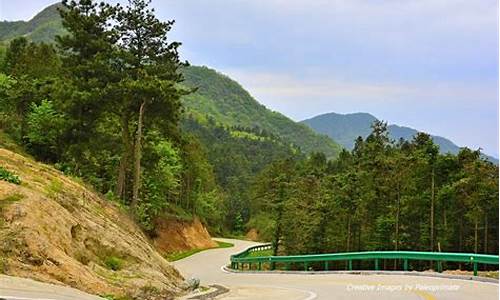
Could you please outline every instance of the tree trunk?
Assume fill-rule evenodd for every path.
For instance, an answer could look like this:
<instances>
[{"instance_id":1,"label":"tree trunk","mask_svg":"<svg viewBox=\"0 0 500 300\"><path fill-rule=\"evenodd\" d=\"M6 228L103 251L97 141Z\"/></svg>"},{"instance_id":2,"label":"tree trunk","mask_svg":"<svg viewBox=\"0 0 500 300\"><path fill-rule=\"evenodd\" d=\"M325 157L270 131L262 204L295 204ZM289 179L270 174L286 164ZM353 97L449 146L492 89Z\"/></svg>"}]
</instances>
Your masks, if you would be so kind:
<instances>
[{"instance_id":1,"label":"tree trunk","mask_svg":"<svg viewBox=\"0 0 500 300\"><path fill-rule=\"evenodd\" d=\"M397 187L397 208L396 212L395 229L395 251L398 251L399 247L399 227L400 207L400 183L398 180ZM394 268L396 271L397 267L397 260L394 260Z\"/></svg>"},{"instance_id":2,"label":"tree trunk","mask_svg":"<svg viewBox=\"0 0 500 300\"><path fill-rule=\"evenodd\" d=\"M134 165L134 173L133 192L133 196L131 205L134 210L137 205L139 200L139 194L141 174L141 155L142 131L144 112L145 101L143 101L140 107L138 121L134 153L135 160Z\"/></svg>"},{"instance_id":3,"label":"tree trunk","mask_svg":"<svg viewBox=\"0 0 500 300\"><path fill-rule=\"evenodd\" d=\"M435 191L435 180L434 167L432 167L431 180L431 201L430 220L430 251L433 252L434 250L434 219Z\"/></svg>"},{"instance_id":4,"label":"tree trunk","mask_svg":"<svg viewBox=\"0 0 500 300\"><path fill-rule=\"evenodd\" d=\"M462 252L463 244L463 218L459 218L460 222L459 220L459 252ZM460 261L459 266L460 271L462 268L462 264Z\"/></svg>"},{"instance_id":5,"label":"tree trunk","mask_svg":"<svg viewBox=\"0 0 500 300\"><path fill-rule=\"evenodd\" d=\"M485 220L484 237L484 253L487 254L488 252L488 219L486 213L485 215Z\"/></svg>"},{"instance_id":6,"label":"tree trunk","mask_svg":"<svg viewBox=\"0 0 500 300\"><path fill-rule=\"evenodd\" d=\"M117 182L115 195L121 199L125 199L125 190L126 174L129 162L130 155L129 150L130 152L130 144L129 121L129 115L125 112L122 117L122 129L121 127L122 133L122 148L123 146L122 155L120 161Z\"/></svg>"},{"instance_id":7,"label":"tree trunk","mask_svg":"<svg viewBox=\"0 0 500 300\"><path fill-rule=\"evenodd\" d=\"M475 222L474 237L474 253L477 253L478 247L478 223L477 218Z\"/></svg>"},{"instance_id":8,"label":"tree trunk","mask_svg":"<svg viewBox=\"0 0 500 300\"><path fill-rule=\"evenodd\" d=\"M349 214L347 222L347 231L346 248L346 252L348 252L350 251L351 235L351 218Z\"/></svg>"},{"instance_id":9,"label":"tree trunk","mask_svg":"<svg viewBox=\"0 0 500 300\"><path fill-rule=\"evenodd\" d=\"M277 256L278 254L279 243L282 233L282 226L283 208L284 210L283 204L285 200L285 190L284 183L280 183L278 194L278 202L279 200L277 207L277 217L276 228L274 233L273 242L273 256ZM274 262L272 265L274 270Z\"/></svg>"}]
</instances>

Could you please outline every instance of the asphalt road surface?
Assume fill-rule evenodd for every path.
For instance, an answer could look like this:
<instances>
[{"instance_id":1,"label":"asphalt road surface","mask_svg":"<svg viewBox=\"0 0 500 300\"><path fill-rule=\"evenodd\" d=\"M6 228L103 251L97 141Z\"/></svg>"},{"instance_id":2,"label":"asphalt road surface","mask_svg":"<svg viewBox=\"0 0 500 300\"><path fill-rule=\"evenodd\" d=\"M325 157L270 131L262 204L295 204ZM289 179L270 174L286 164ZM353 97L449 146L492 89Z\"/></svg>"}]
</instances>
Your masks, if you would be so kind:
<instances>
[{"instance_id":1,"label":"asphalt road surface","mask_svg":"<svg viewBox=\"0 0 500 300\"><path fill-rule=\"evenodd\" d=\"M229 300L257 299L296 300L331 299L365 299L374 300L379 299L390 300L395 299L454 300L477 299L483 300L498 299L499 295L499 284L462 280L415 276L330 274L315 275L297 274L245 274L229 273L220 268L229 262L229 256L256 244L252 242L226 239L218 239L235 244L235 247L207 250L173 263L187 279L193 277L199 278L202 285L218 284L230 288L229 292L217 298ZM0 300L96 300L103 299L71 288L37 282L32 280L0 275Z\"/></svg>"},{"instance_id":2,"label":"asphalt road surface","mask_svg":"<svg viewBox=\"0 0 500 300\"><path fill-rule=\"evenodd\" d=\"M91 300L102 300L103 298L91 295L75 289L63 286L43 283L28 279L8 276L0 275L0 299L11 300Z\"/></svg>"},{"instance_id":3,"label":"asphalt road surface","mask_svg":"<svg viewBox=\"0 0 500 300\"><path fill-rule=\"evenodd\" d=\"M419 276L332 274L313 275L299 274L248 274L228 273L220 268L228 264L230 255L257 244L252 242L227 239L217 239L223 241L233 243L235 247L215 249L203 251L174 263L185 278L195 277L200 279L202 285L219 284L229 288L230 292L220 297L220 299L240 300L245 299L292 299L302 300L325 299L367 299L371 300L382 299L386 300L397 299L452 300L479 299L483 300L498 299L499 295L499 286L495 283L487 283L467 280L449 279Z\"/></svg>"}]
</instances>

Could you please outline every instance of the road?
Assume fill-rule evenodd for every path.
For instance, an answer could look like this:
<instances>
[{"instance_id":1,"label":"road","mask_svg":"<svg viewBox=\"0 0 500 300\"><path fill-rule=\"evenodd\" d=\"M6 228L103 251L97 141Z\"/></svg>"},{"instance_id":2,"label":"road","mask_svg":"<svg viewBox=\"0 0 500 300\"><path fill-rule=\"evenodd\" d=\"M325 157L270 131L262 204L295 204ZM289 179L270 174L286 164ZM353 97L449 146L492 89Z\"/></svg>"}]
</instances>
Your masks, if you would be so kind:
<instances>
[{"instance_id":1,"label":"road","mask_svg":"<svg viewBox=\"0 0 500 300\"><path fill-rule=\"evenodd\" d=\"M103 298L91 295L75 289L63 286L50 284L39 282L29 279L0 275L0 299L11 300L91 300L103 300Z\"/></svg>"},{"instance_id":2,"label":"road","mask_svg":"<svg viewBox=\"0 0 500 300\"><path fill-rule=\"evenodd\" d=\"M367 299L371 300L380 299L389 300L394 299L453 300L480 299L482 300L499 299L499 284L464 280L417 276L332 274L313 275L297 274L240 274L224 272L220 267L229 263L229 256L257 243L227 239L217 239L223 241L233 243L235 247L207 250L173 263L185 278L195 277L200 279L202 285L219 284L230 288L230 292L221 297L221 299L241 300L246 299L292 299L302 300L325 299Z\"/></svg>"}]
</instances>

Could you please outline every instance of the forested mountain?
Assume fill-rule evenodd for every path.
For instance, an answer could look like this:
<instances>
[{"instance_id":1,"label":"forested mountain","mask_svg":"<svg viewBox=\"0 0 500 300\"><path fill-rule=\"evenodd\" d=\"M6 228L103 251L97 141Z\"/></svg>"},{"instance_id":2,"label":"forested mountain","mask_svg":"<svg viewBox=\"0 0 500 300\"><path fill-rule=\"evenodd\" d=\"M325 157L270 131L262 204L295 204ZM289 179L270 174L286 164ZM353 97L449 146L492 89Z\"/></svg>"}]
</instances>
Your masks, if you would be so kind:
<instances>
[{"instance_id":1,"label":"forested mountain","mask_svg":"<svg viewBox=\"0 0 500 300\"><path fill-rule=\"evenodd\" d=\"M183 184L176 183L181 177L180 172L166 181L173 185L178 199L165 208L178 215L179 209L198 214L214 233L222 230L243 231L245 223L250 219L248 203L250 180L272 161L285 157L299 157L304 153L315 151L322 151L329 157L336 157L341 147L326 136L318 134L308 127L293 121L279 113L271 111L259 103L240 85L226 76L206 67L182 66L183 81L178 86L183 88L196 90L180 97L183 107L183 113L179 115L181 119L181 128L184 142L175 146L170 159L180 165L170 166L178 172L181 164L185 167ZM19 39L10 44L3 56L0 50L0 59L7 58L6 64L0 63L4 68L4 72L14 77L23 74L33 72L30 76L41 78L59 76L60 61L56 55L56 50L49 45L26 43ZM109 161L98 166L94 165L85 171L78 171L80 176L84 177L98 189L104 193L117 189L112 182L115 178L112 167L118 157L106 156L109 151L102 148L101 160ZM53 5L45 9L29 22L22 22L17 31L10 31L7 38L14 38L27 32L37 32L47 24L57 24L62 28L59 14L57 10L58 5ZM107 132L107 142L100 145L106 148L117 139L112 130ZM197 201L198 196L190 190L194 188L206 192L202 202ZM74 173L73 166L69 166L65 163L59 163L68 171ZM52 106L55 101L45 104L36 99L35 104ZM17 140L21 141L25 133L17 131ZM54 35L45 37L40 40L52 42ZM154 155L159 149L146 148ZM201 186L193 186L193 181L203 182ZM30 110L29 106L24 106L24 113ZM18 129L22 131L26 130L27 124ZM173 144L164 144L163 147L171 148ZM152 226L149 220L145 223L146 227ZM50 155L44 159L55 159ZM45 106L49 111L55 109Z\"/></svg>"},{"instance_id":2,"label":"forested mountain","mask_svg":"<svg viewBox=\"0 0 500 300\"><path fill-rule=\"evenodd\" d=\"M196 92L183 98L183 103L188 112L202 118L211 117L219 123L230 127L239 126L246 128L257 128L276 135L280 137L299 148L306 153L313 151L322 151L329 157L334 157L340 152L341 147L329 137L316 133L308 127L297 123L278 112L271 111L257 101L237 82L224 75L206 67L190 66L182 70L185 78L184 84L190 87L199 88ZM0 41L11 39L15 37L24 36L29 40L37 42L53 42L55 36L64 33L64 31L57 8L62 6L59 2L46 8L29 21L0 22Z\"/></svg>"},{"instance_id":3,"label":"forested mountain","mask_svg":"<svg viewBox=\"0 0 500 300\"><path fill-rule=\"evenodd\" d=\"M465 148L456 153L439 153L438 140L424 133L413 134L405 128L393 127L392 134L387 126L370 115L357 114L352 122L347 117L331 126L327 119L320 123L327 134L334 128L342 143L355 142L345 150L325 135L319 135L304 124L298 124L260 104L235 81L206 67L188 66L180 60L180 43L167 39L174 23L157 19L146 0L135 0L125 7L87 1L67 2L66 10L62 11L63 25L70 34L56 39L54 44L29 42L24 36L11 40L0 54L0 134L5 134L21 150L71 176L77 177L126 211L146 234L154 238L160 223L170 217L190 219L198 216L213 234L240 235L251 228L264 240L273 242L276 254L297 254L373 250L418 250L498 253L498 177L498 167L482 159L479 152ZM14 180L10 171L6 168L0 179ZM401 135L409 140L395 140L390 134Z\"/></svg>"},{"instance_id":4,"label":"forested mountain","mask_svg":"<svg viewBox=\"0 0 500 300\"><path fill-rule=\"evenodd\" d=\"M182 121L182 130L201 144L197 146L202 148L212 169L217 183L223 191L224 207L213 213L219 215L219 220L223 222L222 228L235 232L244 232L246 223L250 220L250 187L256 175L273 162L285 158L297 158L301 156L299 149L292 147L277 136L255 128L233 127L228 127L216 122L214 118L202 120L189 113Z\"/></svg>"},{"instance_id":5,"label":"forested mountain","mask_svg":"<svg viewBox=\"0 0 500 300\"><path fill-rule=\"evenodd\" d=\"M326 134L347 149L353 149L355 141L358 136L365 138L370 134L373 122L378 121L376 117L368 113L355 113L349 114L327 113L307 119L300 122L309 126L319 133ZM417 135L418 131L413 128L392 124L388 126L389 138L397 141L401 138L405 140L410 141L413 137ZM432 139L439 147L441 153L447 153L458 154L461 148L445 137L431 135ZM498 159L484 155L492 162L498 163Z\"/></svg>"},{"instance_id":6,"label":"forested mountain","mask_svg":"<svg viewBox=\"0 0 500 300\"><path fill-rule=\"evenodd\" d=\"M409 142L393 142L389 138L386 124L376 120L367 139L358 138L352 151L343 150L338 159L329 161L321 154L314 154L303 161L284 160L274 163L259 174L254 182L251 204L252 223L264 239L273 241L277 254L327 253L352 251L397 250L492 253L498 253L498 167L480 157L479 152L464 148L457 155L439 154L437 146L427 134L421 132ZM413 265L412 268L417 269L428 266ZM370 265L356 266L362 269Z\"/></svg>"},{"instance_id":7,"label":"forested mountain","mask_svg":"<svg viewBox=\"0 0 500 300\"><path fill-rule=\"evenodd\" d=\"M62 6L59 2L44 9L29 21L0 21L0 41L10 40L10 39L21 36L25 36L29 40L36 42L52 42L56 35L64 33L64 29L61 22L57 8Z\"/></svg>"},{"instance_id":8,"label":"forested mountain","mask_svg":"<svg viewBox=\"0 0 500 300\"><path fill-rule=\"evenodd\" d=\"M210 116L220 123L229 126L239 126L247 128L257 128L278 136L300 148L306 153L314 151L323 152L329 157L336 157L342 147L327 136L318 134L306 126L295 122L278 112L271 111L254 99L240 84L226 76L206 67L190 66L183 71L185 78L184 84L190 87L199 88L196 92L185 97L183 102L187 110L202 118Z\"/></svg>"}]
</instances>

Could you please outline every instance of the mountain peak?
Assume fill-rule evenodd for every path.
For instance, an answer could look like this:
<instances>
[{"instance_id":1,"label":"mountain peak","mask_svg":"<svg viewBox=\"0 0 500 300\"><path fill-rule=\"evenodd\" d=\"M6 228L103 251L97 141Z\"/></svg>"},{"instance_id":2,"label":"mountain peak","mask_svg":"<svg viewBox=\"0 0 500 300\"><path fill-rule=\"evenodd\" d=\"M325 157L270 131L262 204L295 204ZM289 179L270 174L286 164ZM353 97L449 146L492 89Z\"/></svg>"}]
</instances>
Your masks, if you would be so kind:
<instances>
[{"instance_id":1,"label":"mountain peak","mask_svg":"<svg viewBox=\"0 0 500 300\"><path fill-rule=\"evenodd\" d=\"M0 22L0 41L7 41L19 36L24 36L28 39L35 42L53 42L56 35L60 35L66 32L62 26L58 8L63 7L62 3L58 2L47 7L37 14L31 19L28 21L6 21Z\"/></svg>"},{"instance_id":2,"label":"mountain peak","mask_svg":"<svg viewBox=\"0 0 500 300\"><path fill-rule=\"evenodd\" d=\"M360 113L340 114L332 112L301 121L320 133L327 135L348 149L353 149L355 140L359 136L366 138L371 132L371 125L378 119L369 113ZM411 140L419 131L410 127L391 124L388 125L389 137L396 141L400 139ZM434 142L439 146L441 153L449 153L456 154L460 151L460 147L444 137L431 135ZM484 155L489 160L497 164L498 159Z\"/></svg>"}]
</instances>

